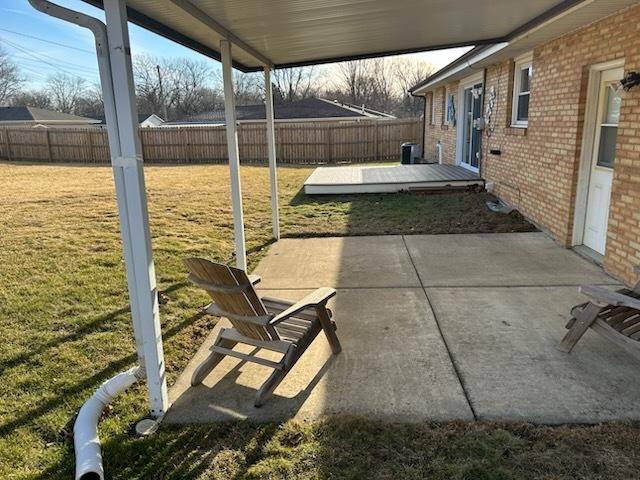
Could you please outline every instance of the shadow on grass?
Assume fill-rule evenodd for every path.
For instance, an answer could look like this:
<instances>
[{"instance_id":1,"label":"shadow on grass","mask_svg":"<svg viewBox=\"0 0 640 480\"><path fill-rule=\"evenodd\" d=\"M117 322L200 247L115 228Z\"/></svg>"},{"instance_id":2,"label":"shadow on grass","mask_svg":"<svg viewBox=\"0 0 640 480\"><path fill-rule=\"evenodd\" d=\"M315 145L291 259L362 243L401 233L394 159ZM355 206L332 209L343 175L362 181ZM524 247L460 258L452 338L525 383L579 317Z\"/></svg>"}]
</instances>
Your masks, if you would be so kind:
<instances>
[{"instance_id":1,"label":"shadow on grass","mask_svg":"<svg viewBox=\"0 0 640 480\"><path fill-rule=\"evenodd\" d=\"M39 355L64 343L81 340L86 335L100 331L103 327L107 326L119 316L130 312L130 307L123 307L116 310L101 315L90 321L71 333L53 339L38 346L35 349L25 352L3 361L0 367L0 376L4 374L6 370L31 361ZM177 282L161 292L167 294L189 285L187 282Z\"/></svg>"},{"instance_id":2,"label":"shadow on grass","mask_svg":"<svg viewBox=\"0 0 640 480\"><path fill-rule=\"evenodd\" d=\"M388 424L350 416L332 416L312 422L291 421L281 424L254 424L247 422L220 423L185 427L162 427L157 434L143 439L124 434L107 439L103 445L104 465L107 478L115 480L168 479L192 480L201 479L229 480L282 479L417 479L504 480L549 478L636 478L636 466L640 455L637 425L615 424L592 426L554 427L525 424L465 423ZM66 464L48 469L39 478L70 478L72 465Z\"/></svg>"},{"instance_id":3,"label":"shadow on grass","mask_svg":"<svg viewBox=\"0 0 640 480\"><path fill-rule=\"evenodd\" d=\"M69 387L63 388L56 391L56 395L52 398L39 404L35 407L26 411L13 420L4 423L0 425L0 436L7 435L15 429L32 423L39 417L59 407L64 404L68 403L68 397L76 395L88 389L97 387L102 382L123 370L133 365L137 359L137 354L135 352L111 363L96 373ZM201 311L187 318L163 332L163 339L165 340L177 335L180 331L196 322L207 313L203 311ZM128 311L128 309L118 309L117 311Z\"/></svg>"}]
</instances>

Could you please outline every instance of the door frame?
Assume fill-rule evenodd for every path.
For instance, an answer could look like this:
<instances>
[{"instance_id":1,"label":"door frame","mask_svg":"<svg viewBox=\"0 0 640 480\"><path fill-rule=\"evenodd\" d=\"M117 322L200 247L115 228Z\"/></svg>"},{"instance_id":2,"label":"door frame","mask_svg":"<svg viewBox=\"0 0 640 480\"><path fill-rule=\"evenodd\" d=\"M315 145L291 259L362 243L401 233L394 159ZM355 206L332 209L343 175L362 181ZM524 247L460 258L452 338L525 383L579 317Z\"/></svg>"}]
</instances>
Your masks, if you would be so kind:
<instances>
[{"instance_id":1,"label":"door frame","mask_svg":"<svg viewBox=\"0 0 640 480\"><path fill-rule=\"evenodd\" d=\"M482 83L483 96L484 92L483 72L481 71L461 80L458 87L458 97L457 126L459 126L456 137L456 164L475 173L479 173L481 158L479 159L478 168L473 167L461 161L462 160L464 129L464 90L478 83Z\"/></svg>"},{"instance_id":2,"label":"door frame","mask_svg":"<svg viewBox=\"0 0 640 480\"><path fill-rule=\"evenodd\" d=\"M583 245L584 231L586 219L589 187L592 167L596 130L598 121L597 116L599 104L599 98L602 74L605 71L617 68L624 68L625 60L623 58L593 65L589 69L589 76L586 97L586 104L581 145L581 153L579 161L578 180L577 180L572 239L571 246Z\"/></svg>"}]
</instances>

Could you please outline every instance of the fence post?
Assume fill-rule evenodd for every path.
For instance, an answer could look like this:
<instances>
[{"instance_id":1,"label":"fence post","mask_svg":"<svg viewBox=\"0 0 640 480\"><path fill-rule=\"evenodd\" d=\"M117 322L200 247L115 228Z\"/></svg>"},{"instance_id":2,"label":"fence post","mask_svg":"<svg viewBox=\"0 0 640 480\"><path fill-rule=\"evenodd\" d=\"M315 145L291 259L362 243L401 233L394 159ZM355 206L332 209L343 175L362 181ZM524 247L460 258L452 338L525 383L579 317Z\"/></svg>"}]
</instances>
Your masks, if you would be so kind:
<instances>
[{"instance_id":1,"label":"fence post","mask_svg":"<svg viewBox=\"0 0 640 480\"><path fill-rule=\"evenodd\" d=\"M5 138L7 146L7 156L9 160L9 161L13 160L13 156L11 154L11 139L9 138L9 134L10 130L7 128L5 128L4 131Z\"/></svg>"},{"instance_id":2,"label":"fence post","mask_svg":"<svg viewBox=\"0 0 640 480\"><path fill-rule=\"evenodd\" d=\"M333 128L332 126L328 126L327 128L326 126L327 131L326 140L327 149L325 154L327 163L333 163L333 134L332 130Z\"/></svg>"},{"instance_id":3,"label":"fence post","mask_svg":"<svg viewBox=\"0 0 640 480\"><path fill-rule=\"evenodd\" d=\"M47 150L48 161L51 162L52 160L52 156L50 138L50 133L49 129L45 129L46 146Z\"/></svg>"},{"instance_id":4,"label":"fence post","mask_svg":"<svg viewBox=\"0 0 640 480\"><path fill-rule=\"evenodd\" d=\"M91 130L87 130L89 153L90 159L92 163L96 163L94 152L92 134Z\"/></svg>"},{"instance_id":5,"label":"fence post","mask_svg":"<svg viewBox=\"0 0 640 480\"><path fill-rule=\"evenodd\" d=\"M379 159L379 148L378 144L379 140L379 124L378 120L373 122L374 128L374 161L378 161Z\"/></svg>"}]
</instances>

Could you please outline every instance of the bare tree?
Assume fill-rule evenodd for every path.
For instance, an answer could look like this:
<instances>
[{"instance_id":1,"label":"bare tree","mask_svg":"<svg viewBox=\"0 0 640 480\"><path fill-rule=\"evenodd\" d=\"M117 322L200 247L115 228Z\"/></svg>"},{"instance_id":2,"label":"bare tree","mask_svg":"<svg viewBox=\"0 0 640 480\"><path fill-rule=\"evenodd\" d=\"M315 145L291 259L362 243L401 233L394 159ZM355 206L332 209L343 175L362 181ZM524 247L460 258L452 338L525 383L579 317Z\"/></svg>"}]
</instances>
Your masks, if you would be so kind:
<instances>
[{"instance_id":1,"label":"bare tree","mask_svg":"<svg viewBox=\"0 0 640 480\"><path fill-rule=\"evenodd\" d=\"M407 90L412 86L428 76L434 69L429 63L415 59L400 58L396 57L361 60L340 63L334 68L334 85L325 91L325 96L344 102L366 107L400 116L414 116L420 113L421 105L420 100L409 96Z\"/></svg>"},{"instance_id":2,"label":"bare tree","mask_svg":"<svg viewBox=\"0 0 640 480\"><path fill-rule=\"evenodd\" d=\"M404 59L398 59L395 63L395 75L400 85L401 91L403 98L403 109L407 114L412 116L419 115L423 107L423 99L414 97L409 93L409 89L416 85L434 73L436 69L432 64L414 59L406 58Z\"/></svg>"},{"instance_id":3,"label":"bare tree","mask_svg":"<svg viewBox=\"0 0 640 480\"><path fill-rule=\"evenodd\" d=\"M245 73L235 70L234 69L233 74L234 96L236 105L248 105L262 103L264 98L263 84L264 86L263 77L258 73ZM220 72L219 81L222 89L222 75Z\"/></svg>"},{"instance_id":4,"label":"bare tree","mask_svg":"<svg viewBox=\"0 0 640 480\"><path fill-rule=\"evenodd\" d=\"M214 83L216 79L208 65L203 61L196 61L189 59L162 59L150 56L139 56L134 59L134 71L139 112L154 113L168 120L176 119L214 109L219 97L219 92Z\"/></svg>"},{"instance_id":5,"label":"bare tree","mask_svg":"<svg viewBox=\"0 0 640 480\"><path fill-rule=\"evenodd\" d=\"M17 64L11 59L6 51L0 46L0 105L7 105L11 97L15 95L20 89L24 83L24 79L20 74Z\"/></svg>"},{"instance_id":6,"label":"bare tree","mask_svg":"<svg viewBox=\"0 0 640 480\"><path fill-rule=\"evenodd\" d=\"M340 63L337 66L338 92L342 93L346 102L350 103L359 104L370 99L372 91L372 84L370 81L368 70L368 65L366 60L357 60Z\"/></svg>"},{"instance_id":7,"label":"bare tree","mask_svg":"<svg viewBox=\"0 0 640 480\"><path fill-rule=\"evenodd\" d=\"M146 55L133 57L133 66L138 110L142 112L159 114L163 111L163 107L162 103L167 101L160 95L160 84L159 79L162 74L162 67L158 73L159 65L159 59ZM165 80L163 87L168 89L168 79ZM171 71L167 67L166 71Z\"/></svg>"},{"instance_id":8,"label":"bare tree","mask_svg":"<svg viewBox=\"0 0 640 480\"><path fill-rule=\"evenodd\" d=\"M79 115L91 118L104 118L104 106L102 92L100 85L94 85L93 87L87 90L85 95L79 99L76 109L76 114Z\"/></svg>"},{"instance_id":9,"label":"bare tree","mask_svg":"<svg viewBox=\"0 0 640 480\"><path fill-rule=\"evenodd\" d=\"M10 104L13 106L27 106L45 109L52 109L52 104L50 96L44 91L40 90L33 90L31 91L21 91L13 95L10 100Z\"/></svg>"},{"instance_id":10,"label":"bare tree","mask_svg":"<svg viewBox=\"0 0 640 480\"><path fill-rule=\"evenodd\" d=\"M394 61L388 58L377 58L369 61L368 69L368 73L371 84L374 97L370 103L374 109L386 112L393 111L395 107L394 102L397 98L397 88L398 84L395 76Z\"/></svg>"},{"instance_id":11,"label":"bare tree","mask_svg":"<svg viewBox=\"0 0 640 480\"><path fill-rule=\"evenodd\" d=\"M70 75L63 73L58 73L49 77L47 82L46 91L51 96L53 108L64 113L75 114L81 99L87 92L86 82L83 78Z\"/></svg>"},{"instance_id":12,"label":"bare tree","mask_svg":"<svg viewBox=\"0 0 640 480\"><path fill-rule=\"evenodd\" d=\"M275 70L273 74L273 82L275 85L275 89L281 98L286 102L290 102L316 96L318 88L317 83L317 72L315 67L311 66L309 67L285 68Z\"/></svg>"},{"instance_id":13,"label":"bare tree","mask_svg":"<svg viewBox=\"0 0 640 480\"><path fill-rule=\"evenodd\" d=\"M169 91L170 105L172 106L177 117L187 116L203 112L211 109L217 98L217 92L208 86L211 82L212 72L205 62L194 61L187 59L181 59L173 65L174 69L172 77L171 88Z\"/></svg>"}]
</instances>

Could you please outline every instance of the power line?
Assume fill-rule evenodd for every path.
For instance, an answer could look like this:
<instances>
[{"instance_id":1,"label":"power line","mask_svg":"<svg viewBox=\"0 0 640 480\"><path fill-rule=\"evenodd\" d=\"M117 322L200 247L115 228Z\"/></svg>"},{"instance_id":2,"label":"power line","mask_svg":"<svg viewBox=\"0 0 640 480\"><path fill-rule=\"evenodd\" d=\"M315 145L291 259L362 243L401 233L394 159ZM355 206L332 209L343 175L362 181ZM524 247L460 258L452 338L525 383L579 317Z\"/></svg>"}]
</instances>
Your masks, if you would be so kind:
<instances>
[{"instance_id":1,"label":"power line","mask_svg":"<svg viewBox=\"0 0 640 480\"><path fill-rule=\"evenodd\" d=\"M14 34L33 39L43 42L55 45L62 47L71 49L91 54L94 54L95 52L88 50L75 47L61 43L35 36L22 33L7 29L0 28L1 31L3 31Z\"/></svg>"},{"instance_id":2,"label":"power line","mask_svg":"<svg viewBox=\"0 0 640 480\"><path fill-rule=\"evenodd\" d=\"M97 75L97 70L94 68L88 67L64 60L59 59L47 54L33 51L26 47L21 46L17 44L2 37L0 37L0 41L3 41L9 45L35 58L38 58L44 60L48 59L53 62L66 64L69 66L65 68L75 68L81 70L85 70L91 73L96 73Z\"/></svg>"},{"instance_id":3,"label":"power line","mask_svg":"<svg viewBox=\"0 0 640 480\"><path fill-rule=\"evenodd\" d=\"M15 44L1 37L0 36L0 40L3 41L17 50L22 52L35 59L35 60L45 64L53 68L57 71L63 72L73 76L82 76L77 73L68 70L65 68L74 68L70 67L63 68L48 61L41 56L25 48ZM93 72L84 72L85 76L91 73L95 76L97 74ZM58 61L60 60L50 57L54 61ZM81 69L84 67L78 67Z\"/></svg>"},{"instance_id":4,"label":"power line","mask_svg":"<svg viewBox=\"0 0 640 480\"><path fill-rule=\"evenodd\" d=\"M27 67L27 66L22 65L19 67L26 70L29 72L33 75L40 78L40 80L44 79L47 77L43 73L38 71L31 67Z\"/></svg>"},{"instance_id":5,"label":"power line","mask_svg":"<svg viewBox=\"0 0 640 480\"><path fill-rule=\"evenodd\" d=\"M22 62L31 62L39 64L43 62L43 60L25 56L19 53L15 53L11 52L10 54L12 58L16 59L20 59L19 65L22 65ZM79 67L65 65L61 65L61 67L77 70L79 74L87 75L94 74L98 73L93 71L83 69Z\"/></svg>"}]
</instances>

